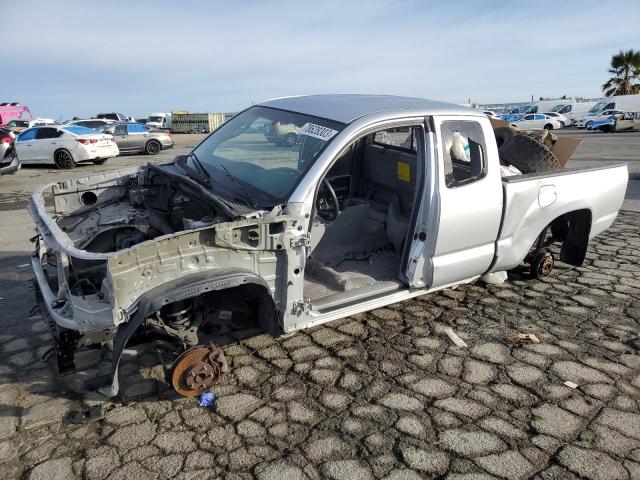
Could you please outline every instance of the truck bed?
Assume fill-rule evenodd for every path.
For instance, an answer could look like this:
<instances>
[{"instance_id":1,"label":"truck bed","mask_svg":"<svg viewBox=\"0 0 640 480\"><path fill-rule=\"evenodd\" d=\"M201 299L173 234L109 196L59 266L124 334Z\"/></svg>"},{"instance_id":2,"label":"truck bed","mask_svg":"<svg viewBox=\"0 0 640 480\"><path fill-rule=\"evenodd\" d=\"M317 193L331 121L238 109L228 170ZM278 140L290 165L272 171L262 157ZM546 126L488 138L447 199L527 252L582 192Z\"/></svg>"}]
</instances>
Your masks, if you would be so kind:
<instances>
[{"instance_id":1,"label":"truck bed","mask_svg":"<svg viewBox=\"0 0 640 480\"><path fill-rule=\"evenodd\" d=\"M628 171L626 163L612 166L569 170L540 174L532 174L502 178L504 205L502 222L496 246L496 258L490 271L510 270L519 265L525 257L536 239L547 225L557 218L569 212L588 210L591 215L590 239L610 226L615 219L624 199L628 180Z\"/></svg>"}]
</instances>

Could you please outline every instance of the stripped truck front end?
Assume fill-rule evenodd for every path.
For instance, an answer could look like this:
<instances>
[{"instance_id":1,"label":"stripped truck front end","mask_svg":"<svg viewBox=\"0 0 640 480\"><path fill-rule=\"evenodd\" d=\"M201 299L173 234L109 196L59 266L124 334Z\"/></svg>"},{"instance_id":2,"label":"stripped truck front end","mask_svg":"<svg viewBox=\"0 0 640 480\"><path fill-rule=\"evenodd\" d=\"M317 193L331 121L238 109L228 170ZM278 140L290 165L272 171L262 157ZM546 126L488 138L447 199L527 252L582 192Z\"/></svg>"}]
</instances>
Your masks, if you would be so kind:
<instances>
[{"instance_id":1,"label":"stripped truck front end","mask_svg":"<svg viewBox=\"0 0 640 480\"><path fill-rule=\"evenodd\" d=\"M149 166L134 170L113 172L47 185L35 191L28 208L38 230L32 262L38 290L41 294L57 349L59 370L74 369L73 357L77 348L114 341L114 351L121 342L121 349L135 330L142 326L174 341L178 350L203 342L203 329L195 334L193 326L236 315L258 320L260 328L272 331L279 327L282 305L287 303L286 295L275 296L276 291L287 291L278 287L278 268L300 254L297 240L301 235L295 220L283 214L280 206L268 211L255 211L240 205L226 203L207 192L198 184L169 168ZM237 312L225 301L224 312L216 307L215 294L231 291L226 300L236 295ZM53 212L47 212L44 193L50 193L53 198ZM176 316L176 304L189 312ZM184 307L184 301L195 298L199 300ZM118 393L116 384L109 392Z\"/></svg>"}]
</instances>

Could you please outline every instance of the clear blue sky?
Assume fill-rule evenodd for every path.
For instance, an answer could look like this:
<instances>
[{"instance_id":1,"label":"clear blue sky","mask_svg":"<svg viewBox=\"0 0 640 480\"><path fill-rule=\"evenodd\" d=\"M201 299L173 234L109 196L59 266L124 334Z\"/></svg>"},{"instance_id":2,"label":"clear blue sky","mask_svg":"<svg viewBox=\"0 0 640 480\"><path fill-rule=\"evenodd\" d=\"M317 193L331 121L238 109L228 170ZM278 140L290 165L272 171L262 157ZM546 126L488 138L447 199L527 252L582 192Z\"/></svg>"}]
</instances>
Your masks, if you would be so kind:
<instances>
[{"instance_id":1,"label":"clear blue sky","mask_svg":"<svg viewBox=\"0 0 640 480\"><path fill-rule=\"evenodd\" d=\"M640 1L491 1L370 0L366 2L344 0L261 2L219 2L200 0L128 0L124 1L6 0L2 2L0 101L18 101L29 106L35 116L63 118L91 116L104 110L145 117L149 112L182 109L193 111L234 111L267 98L298 94L327 93L380 93L416 96L462 103L470 99L476 102L526 101L531 97L569 95L599 97L611 55L622 49L640 49Z\"/></svg>"}]
</instances>

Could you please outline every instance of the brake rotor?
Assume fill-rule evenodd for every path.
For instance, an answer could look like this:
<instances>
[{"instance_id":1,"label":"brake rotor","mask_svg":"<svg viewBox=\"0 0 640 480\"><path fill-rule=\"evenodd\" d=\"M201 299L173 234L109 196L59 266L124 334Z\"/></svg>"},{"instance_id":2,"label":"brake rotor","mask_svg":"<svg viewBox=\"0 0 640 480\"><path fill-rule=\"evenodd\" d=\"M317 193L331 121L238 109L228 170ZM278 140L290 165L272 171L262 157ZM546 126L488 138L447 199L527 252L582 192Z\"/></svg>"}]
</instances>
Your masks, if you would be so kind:
<instances>
[{"instance_id":1,"label":"brake rotor","mask_svg":"<svg viewBox=\"0 0 640 480\"><path fill-rule=\"evenodd\" d=\"M171 374L171 382L174 389L181 395L188 397L196 396L209 389L227 372L228 366L224 354L220 348L211 343L208 346L198 345L185 350L175 361L172 367Z\"/></svg>"}]
</instances>

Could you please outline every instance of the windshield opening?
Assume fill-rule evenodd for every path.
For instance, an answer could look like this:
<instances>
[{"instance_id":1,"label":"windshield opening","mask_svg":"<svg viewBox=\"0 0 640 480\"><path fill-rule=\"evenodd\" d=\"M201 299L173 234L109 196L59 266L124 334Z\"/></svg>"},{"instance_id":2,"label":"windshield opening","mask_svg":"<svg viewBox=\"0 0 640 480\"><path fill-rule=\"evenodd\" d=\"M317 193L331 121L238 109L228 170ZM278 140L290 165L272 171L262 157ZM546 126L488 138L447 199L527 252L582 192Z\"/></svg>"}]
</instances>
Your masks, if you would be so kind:
<instances>
[{"instance_id":1,"label":"windshield opening","mask_svg":"<svg viewBox=\"0 0 640 480\"><path fill-rule=\"evenodd\" d=\"M601 111L605 106L608 103L606 102L597 102L589 111L589 113L593 113Z\"/></svg>"},{"instance_id":2,"label":"windshield opening","mask_svg":"<svg viewBox=\"0 0 640 480\"><path fill-rule=\"evenodd\" d=\"M158 116L150 116L149 118L148 116L147 122L152 122L161 123L162 121L162 117Z\"/></svg>"},{"instance_id":3,"label":"windshield opening","mask_svg":"<svg viewBox=\"0 0 640 480\"><path fill-rule=\"evenodd\" d=\"M214 182L222 183L227 187L236 191L249 191L255 204L263 206L272 206L285 201L308 169L315 161L326 146L344 126L340 123L307 115L264 107L253 107L237 115L218 129L194 149L193 153L211 176Z\"/></svg>"}]
</instances>

